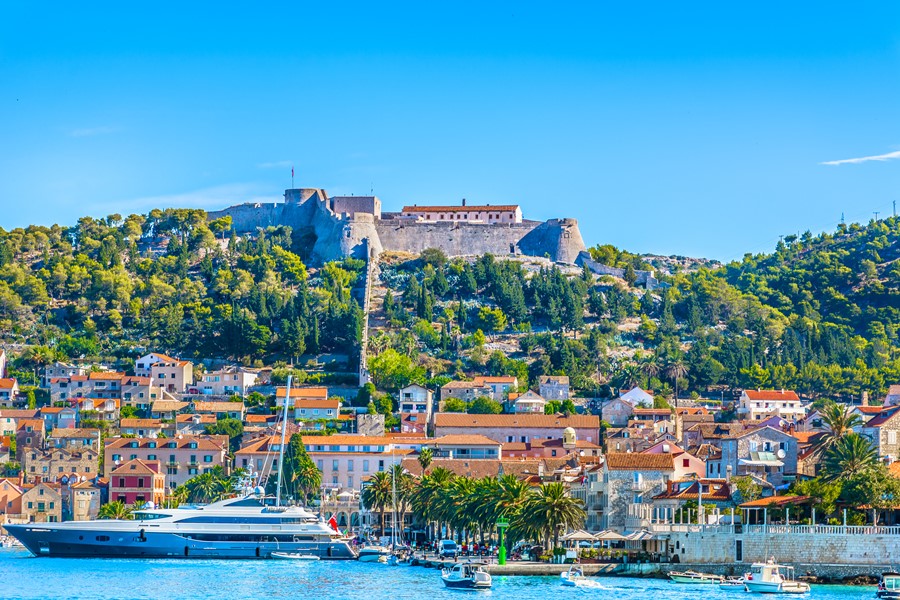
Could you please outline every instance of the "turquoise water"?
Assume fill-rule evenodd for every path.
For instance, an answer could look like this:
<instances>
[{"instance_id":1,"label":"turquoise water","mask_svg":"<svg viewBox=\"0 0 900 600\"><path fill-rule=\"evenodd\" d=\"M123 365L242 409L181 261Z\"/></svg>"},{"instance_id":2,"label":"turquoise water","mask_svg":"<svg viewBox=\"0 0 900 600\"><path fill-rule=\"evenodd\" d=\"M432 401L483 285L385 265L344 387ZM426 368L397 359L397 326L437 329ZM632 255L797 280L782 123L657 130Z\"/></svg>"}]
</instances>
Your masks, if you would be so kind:
<instances>
[{"instance_id":1,"label":"turquoise water","mask_svg":"<svg viewBox=\"0 0 900 600\"><path fill-rule=\"evenodd\" d=\"M0 597L14 599L160 599L171 600L201 598L255 599L272 598L316 598L364 600L489 598L493 600L563 600L581 598L627 600L725 600L736 597L764 600L764 596L722 591L717 588L672 584L662 580L627 578L591 578L589 585L572 588L561 586L558 577L494 577L491 591L457 591L444 588L437 570L414 567L397 567L348 561L299 563L291 561L204 561L33 558L26 550L0 550ZM842 599L874 599L874 587L813 586L812 594L800 597L819 600Z\"/></svg>"}]
</instances>

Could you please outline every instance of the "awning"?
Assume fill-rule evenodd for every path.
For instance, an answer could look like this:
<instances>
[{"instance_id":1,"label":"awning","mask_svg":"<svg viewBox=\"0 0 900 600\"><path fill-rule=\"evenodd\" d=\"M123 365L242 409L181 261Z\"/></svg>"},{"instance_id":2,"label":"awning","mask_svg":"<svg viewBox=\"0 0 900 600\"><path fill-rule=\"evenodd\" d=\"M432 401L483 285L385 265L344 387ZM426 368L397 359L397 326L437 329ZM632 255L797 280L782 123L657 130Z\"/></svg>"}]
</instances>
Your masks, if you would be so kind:
<instances>
[{"instance_id":1,"label":"awning","mask_svg":"<svg viewBox=\"0 0 900 600\"><path fill-rule=\"evenodd\" d=\"M564 541L596 541L597 539L594 535L584 530L580 529L569 533L568 533L560 538Z\"/></svg>"},{"instance_id":2,"label":"awning","mask_svg":"<svg viewBox=\"0 0 900 600\"><path fill-rule=\"evenodd\" d=\"M625 539L632 541L642 541L647 540L654 539L655 535L646 530L640 530L627 535Z\"/></svg>"},{"instance_id":3,"label":"awning","mask_svg":"<svg viewBox=\"0 0 900 600\"><path fill-rule=\"evenodd\" d=\"M784 463L781 461L776 459L774 460L765 460L739 459L739 465L752 466L775 467L783 467Z\"/></svg>"},{"instance_id":4,"label":"awning","mask_svg":"<svg viewBox=\"0 0 900 600\"><path fill-rule=\"evenodd\" d=\"M600 541L620 541L626 539L626 537L614 531L610 530L605 530L593 536Z\"/></svg>"}]
</instances>

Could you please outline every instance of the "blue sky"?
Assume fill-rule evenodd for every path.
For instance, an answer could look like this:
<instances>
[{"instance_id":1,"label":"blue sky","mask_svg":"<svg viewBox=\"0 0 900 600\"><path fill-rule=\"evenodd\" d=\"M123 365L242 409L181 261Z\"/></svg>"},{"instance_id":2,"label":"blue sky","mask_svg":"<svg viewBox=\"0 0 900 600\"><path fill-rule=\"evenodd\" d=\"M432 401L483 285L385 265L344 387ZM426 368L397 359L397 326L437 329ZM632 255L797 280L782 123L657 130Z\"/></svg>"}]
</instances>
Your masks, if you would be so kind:
<instances>
[{"instance_id":1,"label":"blue sky","mask_svg":"<svg viewBox=\"0 0 900 600\"><path fill-rule=\"evenodd\" d=\"M634 251L730 259L772 248L781 234L834 228L843 213L848 221L868 221L876 210L886 216L900 193L900 3L783 3L764 5L645 3L410 3L226 3L82 4L6 2L0 12L0 227L75 222L80 215L144 212L157 205L217 208L243 201L280 199L295 165L297 187L323 187L333 194L376 192L390 211L408 203L520 203L528 218L577 217L587 244L610 243ZM822 163L873 156L885 159L832 164Z\"/></svg>"}]
</instances>

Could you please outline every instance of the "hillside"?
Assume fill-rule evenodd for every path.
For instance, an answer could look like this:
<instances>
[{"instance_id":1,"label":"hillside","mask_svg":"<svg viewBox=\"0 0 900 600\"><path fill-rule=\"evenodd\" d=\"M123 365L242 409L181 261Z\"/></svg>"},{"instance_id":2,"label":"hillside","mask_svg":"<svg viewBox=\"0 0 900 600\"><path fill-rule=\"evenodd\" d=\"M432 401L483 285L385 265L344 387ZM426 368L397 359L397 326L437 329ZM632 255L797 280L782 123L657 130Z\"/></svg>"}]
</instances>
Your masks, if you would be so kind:
<instances>
[{"instance_id":1,"label":"hillside","mask_svg":"<svg viewBox=\"0 0 900 600\"><path fill-rule=\"evenodd\" d=\"M106 357L128 360L142 349L153 348L183 356L225 358L249 363L321 352L357 353L363 316L359 305L350 295L364 265L360 260L331 263L316 271L308 270L303 261L303 240L295 239L289 228L270 228L251 238L232 235L228 218L207 223L204 210L155 210L146 215L112 215L104 219L82 218L75 227L32 227L0 232L0 332L4 343L33 345L23 366L30 369L55 358Z\"/></svg>"},{"instance_id":2,"label":"hillside","mask_svg":"<svg viewBox=\"0 0 900 600\"><path fill-rule=\"evenodd\" d=\"M568 374L579 393L591 396L638 384L664 394L715 395L740 387L786 387L813 397L857 398L865 390L875 398L900 377L897 342L900 314L900 220L895 218L841 228L833 234L784 238L772 254L756 255L724 266L697 258L640 256L606 245L590 249L594 258L613 267L657 270L665 286L649 292L609 276L598 277L574 267L562 267L540 258L473 257L449 259L438 251L385 257L375 292L368 350L375 383L389 391L410 380L436 385L450 378L475 374L516 374L526 386L544 374ZM153 348L189 357L229 359L251 364L269 364L324 352L346 355L352 372L364 316L353 294L364 264L350 259L310 270L306 265L309 242L286 227L271 227L252 235L236 236L227 217L207 223L203 210L169 210L140 215L84 218L74 227L32 227L0 232L0 336L7 347L30 347L15 364L23 375L54 358L109 357L124 365L142 349Z\"/></svg>"}]
</instances>

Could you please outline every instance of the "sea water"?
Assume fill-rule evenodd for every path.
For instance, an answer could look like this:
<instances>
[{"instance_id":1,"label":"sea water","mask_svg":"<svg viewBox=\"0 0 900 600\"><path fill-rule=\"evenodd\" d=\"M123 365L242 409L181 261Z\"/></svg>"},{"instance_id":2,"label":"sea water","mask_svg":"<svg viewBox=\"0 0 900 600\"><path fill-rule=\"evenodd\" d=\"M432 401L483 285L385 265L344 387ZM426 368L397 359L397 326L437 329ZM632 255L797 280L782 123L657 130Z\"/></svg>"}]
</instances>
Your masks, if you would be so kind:
<instances>
[{"instance_id":1,"label":"sea water","mask_svg":"<svg viewBox=\"0 0 900 600\"><path fill-rule=\"evenodd\" d=\"M483 591L450 590L443 587L439 570L349 561L106 559L36 558L22 549L2 549L0 553L0 597L14 599L219 599L268 599L272 598L358 600L438 599L547 600L586 598L625 600L727 600L733 597L764 600L764 596L737 591L724 591L715 586L680 585L657 579L610 577L592 577L583 585L576 587L561 586L559 577L494 576L492 589ZM874 599L874 586L859 587L814 585L811 593L800 597L818 600Z\"/></svg>"}]
</instances>

